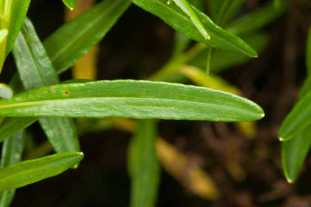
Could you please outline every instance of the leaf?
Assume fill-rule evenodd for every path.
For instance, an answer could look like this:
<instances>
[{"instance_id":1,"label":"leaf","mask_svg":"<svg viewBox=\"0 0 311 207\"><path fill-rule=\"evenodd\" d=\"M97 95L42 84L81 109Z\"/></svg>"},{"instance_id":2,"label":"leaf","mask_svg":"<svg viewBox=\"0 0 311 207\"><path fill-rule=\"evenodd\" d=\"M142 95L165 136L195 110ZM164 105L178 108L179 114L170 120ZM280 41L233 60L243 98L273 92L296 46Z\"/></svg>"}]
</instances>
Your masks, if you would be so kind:
<instances>
[{"instance_id":1,"label":"leaf","mask_svg":"<svg viewBox=\"0 0 311 207\"><path fill-rule=\"evenodd\" d=\"M254 103L246 99L231 94L199 87L159 82L121 80L117 81L99 81L84 83L63 84L37 89L20 94L9 100L0 100L0 115L9 117L36 116L97 117L108 117L112 116L123 117L128 117L142 119L156 118L163 119L175 119L221 121L239 121L254 120L262 118L264 114L261 108Z\"/></svg>"},{"instance_id":2,"label":"leaf","mask_svg":"<svg viewBox=\"0 0 311 207\"><path fill-rule=\"evenodd\" d=\"M204 26L205 30L207 31L211 38L210 40L203 37L198 31L186 14L183 13L178 7L173 4L167 4L165 0L132 0L136 5L153 14L157 16L178 31L183 33L191 39L201 42L203 42L212 47L220 48L230 50L237 51L247 55L251 57L257 57L257 53L246 43L238 37L224 30L215 24L210 18L200 11L194 7L191 9L193 9Z\"/></svg>"},{"instance_id":3,"label":"leaf","mask_svg":"<svg viewBox=\"0 0 311 207\"><path fill-rule=\"evenodd\" d=\"M37 119L38 118L30 117L25 117L21 118L5 118L5 119L0 128L0 142L1 142L10 137L15 135L17 132L22 130L33 124Z\"/></svg>"},{"instance_id":4,"label":"leaf","mask_svg":"<svg viewBox=\"0 0 311 207\"><path fill-rule=\"evenodd\" d=\"M304 129L298 132L295 135L291 140L282 142L282 165L285 177L286 177L287 181L291 183L295 181L298 177L311 146L311 133L310 135L311 124ZM307 80L306 79L302 88L300 91L299 98L302 99L310 92L311 86L311 77L309 72ZM307 44L306 59L308 72L310 71L311 65L309 66L308 60L311 54L311 32L310 30Z\"/></svg>"},{"instance_id":5,"label":"leaf","mask_svg":"<svg viewBox=\"0 0 311 207\"><path fill-rule=\"evenodd\" d=\"M13 91L9 86L3 83L0 83L0 98L8 99L13 97L14 92Z\"/></svg>"},{"instance_id":6,"label":"leaf","mask_svg":"<svg viewBox=\"0 0 311 207\"><path fill-rule=\"evenodd\" d=\"M172 53L172 57L176 57L182 53L186 48L187 48L188 44L192 41L190 40L185 36L181 33L177 32L175 35L174 40L174 48Z\"/></svg>"},{"instance_id":7,"label":"leaf","mask_svg":"<svg viewBox=\"0 0 311 207\"><path fill-rule=\"evenodd\" d=\"M283 14L286 8L287 7L283 4L278 7L275 7L274 3L275 2L271 1L264 6L252 12L251 13L241 17L230 23L230 24L227 28L227 29L235 34L247 34L255 32L261 28L272 22L274 20Z\"/></svg>"},{"instance_id":8,"label":"leaf","mask_svg":"<svg viewBox=\"0 0 311 207\"><path fill-rule=\"evenodd\" d=\"M300 90L299 94L299 98L303 97L311 91L311 76L310 76L304 81L303 85Z\"/></svg>"},{"instance_id":9,"label":"leaf","mask_svg":"<svg viewBox=\"0 0 311 207\"><path fill-rule=\"evenodd\" d=\"M25 186L62 173L68 169L77 166L83 157L83 153L73 152L63 152L65 153L60 153L33 160L25 161L19 163L5 168L0 169L0 191L9 190Z\"/></svg>"},{"instance_id":10,"label":"leaf","mask_svg":"<svg viewBox=\"0 0 311 207\"><path fill-rule=\"evenodd\" d=\"M291 183L295 181L298 177L301 170L303 166L304 161L310 149L311 145L311 136L310 131L311 127L309 125L306 129L296 134L294 138L288 141L283 141L281 146L282 158L282 165L283 171L288 182Z\"/></svg>"},{"instance_id":11,"label":"leaf","mask_svg":"<svg viewBox=\"0 0 311 207\"><path fill-rule=\"evenodd\" d=\"M70 9L73 10L75 8L76 4L76 0L63 0L64 4Z\"/></svg>"},{"instance_id":12,"label":"leaf","mask_svg":"<svg viewBox=\"0 0 311 207\"><path fill-rule=\"evenodd\" d=\"M237 12L245 1L246 0L224 0L219 6L218 11L214 13L216 13L215 21L220 24L223 25L225 25L233 16L237 14Z\"/></svg>"},{"instance_id":13,"label":"leaf","mask_svg":"<svg viewBox=\"0 0 311 207\"><path fill-rule=\"evenodd\" d=\"M131 207L154 207L155 205L158 192L158 188L160 175L160 168L158 159L156 153L156 148L155 146L157 133L156 130L156 125L154 121L148 120L143 120L139 122L136 132L136 135L133 137L129 146L129 172L131 179Z\"/></svg>"},{"instance_id":14,"label":"leaf","mask_svg":"<svg viewBox=\"0 0 311 207\"><path fill-rule=\"evenodd\" d=\"M217 50L213 53L213 57L211 61L211 68L213 73L216 73L229 69L234 66L243 64L251 60L246 55L242 55L228 51L222 50ZM252 34L248 36L245 37L245 40L259 53L263 51L263 50L266 46L268 42L268 36L265 34L257 33L259 34ZM193 58L189 63L190 64L200 68L205 68L206 62L206 57L208 53L208 49L205 49Z\"/></svg>"},{"instance_id":15,"label":"leaf","mask_svg":"<svg viewBox=\"0 0 311 207\"><path fill-rule=\"evenodd\" d=\"M280 129L279 130L279 139L282 141L287 141L293 138L294 138L304 130L310 125L311 125L310 114L311 116L311 94L309 91L304 97L300 99L291 111L287 116L283 122Z\"/></svg>"},{"instance_id":16,"label":"leaf","mask_svg":"<svg viewBox=\"0 0 311 207\"><path fill-rule=\"evenodd\" d=\"M200 86L208 87L214 89L232 93L237 95L241 95L242 94L240 90L224 80L221 77L213 75L208 75L202 70L193 66L185 65L181 68L180 73L182 74L197 85ZM255 124L254 122L240 122L236 124L240 130L245 136L250 137L254 137L256 133L256 129Z\"/></svg>"},{"instance_id":17,"label":"leaf","mask_svg":"<svg viewBox=\"0 0 311 207\"><path fill-rule=\"evenodd\" d=\"M11 50L13 47L15 40L16 39L21 28L27 13L30 4L30 0L10 0L4 1L2 0L2 2L0 2L0 7L1 11L0 16L2 17L0 25L1 30L5 29L8 33L7 37L4 41L0 41L0 70L1 72L2 65L4 62L5 58Z\"/></svg>"},{"instance_id":18,"label":"leaf","mask_svg":"<svg viewBox=\"0 0 311 207\"><path fill-rule=\"evenodd\" d=\"M45 41L45 45L47 52L52 59L51 60L57 72L59 73L63 72L69 68L91 48L101 40L114 24L117 20L128 7L131 1L127 0L105 0L104 2L100 3L84 13L84 14L64 25ZM18 119L14 119L10 118L8 123L5 122L0 128L0 141L4 140L7 135L12 135L30 125L36 120L36 118ZM18 80L17 76L14 76L14 88L19 87L20 83ZM83 27L83 30L79 29Z\"/></svg>"},{"instance_id":19,"label":"leaf","mask_svg":"<svg viewBox=\"0 0 311 207\"><path fill-rule=\"evenodd\" d=\"M15 40L17 37L23 24L26 17L27 12L30 4L30 0L10 0L11 4L10 10L9 24L6 28L8 29L8 33L7 50L7 54L10 52L14 45Z\"/></svg>"},{"instance_id":20,"label":"leaf","mask_svg":"<svg viewBox=\"0 0 311 207\"><path fill-rule=\"evenodd\" d=\"M207 0L208 7L208 11L212 18L212 19L216 19L220 9L223 1L215 0L209 0L208 2Z\"/></svg>"},{"instance_id":21,"label":"leaf","mask_svg":"<svg viewBox=\"0 0 311 207\"><path fill-rule=\"evenodd\" d=\"M244 1L245 0L224 0L221 5L219 5L220 7L215 18L215 22L220 25L224 25L229 18L231 14L237 10L241 5ZM209 74L211 70L211 62L213 54L215 50L212 48L208 48L207 58L206 69L206 73Z\"/></svg>"},{"instance_id":22,"label":"leaf","mask_svg":"<svg viewBox=\"0 0 311 207\"><path fill-rule=\"evenodd\" d=\"M0 32L0 45L4 40L5 42L5 38L6 39L8 34L8 30L6 29L1 29Z\"/></svg>"},{"instance_id":23,"label":"leaf","mask_svg":"<svg viewBox=\"0 0 311 207\"><path fill-rule=\"evenodd\" d=\"M311 26L309 29L307 41L306 57L306 62L307 70L309 77L311 74Z\"/></svg>"},{"instance_id":24,"label":"leaf","mask_svg":"<svg viewBox=\"0 0 311 207\"><path fill-rule=\"evenodd\" d=\"M1 164L1 168L4 168L17 163L21 160L22 154L24 148L24 144L23 133L19 132L12 137L6 140L3 145L2 150ZM14 197L15 193L15 189L10 189L12 190L3 191L0 195L0 207L9 207Z\"/></svg>"},{"instance_id":25,"label":"leaf","mask_svg":"<svg viewBox=\"0 0 311 207\"><path fill-rule=\"evenodd\" d=\"M50 36L48 38L44 43L47 52L55 68L59 72L63 72L75 63L76 60L83 56L95 45L103 38L116 22L129 6L131 1L129 0L105 0L72 21L67 23Z\"/></svg>"},{"instance_id":26,"label":"leaf","mask_svg":"<svg viewBox=\"0 0 311 207\"><path fill-rule=\"evenodd\" d=\"M202 167L197 163L193 163L192 157L180 151L175 147L163 139L158 137L156 145L157 153L162 167L172 176L176 179L183 185L187 187L187 190L203 199L211 200L211 201L219 199L221 197L220 192L211 176L204 171ZM186 169L187 173L184 173Z\"/></svg>"},{"instance_id":27,"label":"leaf","mask_svg":"<svg viewBox=\"0 0 311 207\"><path fill-rule=\"evenodd\" d=\"M282 166L284 174L288 182L291 183L295 181L298 177L301 170L303 166L304 161L306 158L310 149L311 145L311 137L309 132L311 128L311 126L307 126L304 130L297 132L292 139L283 141L282 142L281 150L282 154ZM307 93L311 87L311 80L310 75L309 77L305 82L304 87L301 89L299 98L301 99L307 95Z\"/></svg>"},{"instance_id":28,"label":"leaf","mask_svg":"<svg viewBox=\"0 0 311 207\"><path fill-rule=\"evenodd\" d=\"M181 54L188 46L191 42L192 41L183 34L179 32L177 32L175 33L174 44L174 48L172 54L173 54L172 57L176 57L176 56ZM205 9L204 8L204 1L202 0L192 0L192 5L193 5L197 8L201 10Z\"/></svg>"},{"instance_id":29,"label":"leaf","mask_svg":"<svg viewBox=\"0 0 311 207\"><path fill-rule=\"evenodd\" d=\"M204 38L204 39L208 39L212 38L210 36L204 27L196 13L192 8L192 5L186 0L171 0L174 1L177 6L186 14L188 15L194 25L198 30Z\"/></svg>"},{"instance_id":30,"label":"leaf","mask_svg":"<svg viewBox=\"0 0 311 207\"><path fill-rule=\"evenodd\" d=\"M26 20L22 31L17 40L17 42L13 51L19 74L23 84L26 89L30 89L42 86L54 84L59 82L57 74L53 67L51 62L48 57L42 44L38 37L32 24L29 20ZM49 140L57 152L72 151L80 151L79 143L77 133L73 121L67 118L47 118L41 117L39 121Z\"/></svg>"},{"instance_id":31,"label":"leaf","mask_svg":"<svg viewBox=\"0 0 311 207\"><path fill-rule=\"evenodd\" d=\"M207 87L218 90L229 92L235 94L241 94L239 89L238 89L227 82L221 78L217 76L209 75L207 75L204 71L192 66L186 66L183 66L180 72L189 79L197 85Z\"/></svg>"}]
</instances>

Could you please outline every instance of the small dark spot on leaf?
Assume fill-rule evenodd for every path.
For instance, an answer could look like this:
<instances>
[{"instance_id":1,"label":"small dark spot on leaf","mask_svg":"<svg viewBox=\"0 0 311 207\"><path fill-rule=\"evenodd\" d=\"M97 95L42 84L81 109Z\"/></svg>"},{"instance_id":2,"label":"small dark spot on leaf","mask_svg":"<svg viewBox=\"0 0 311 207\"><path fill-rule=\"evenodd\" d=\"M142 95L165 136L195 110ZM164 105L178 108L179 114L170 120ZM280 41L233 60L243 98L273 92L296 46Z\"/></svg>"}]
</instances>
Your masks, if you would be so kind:
<instances>
[{"instance_id":1,"label":"small dark spot on leaf","mask_svg":"<svg viewBox=\"0 0 311 207\"><path fill-rule=\"evenodd\" d=\"M69 96L70 92L68 90L64 90L63 93L64 96Z\"/></svg>"}]
</instances>

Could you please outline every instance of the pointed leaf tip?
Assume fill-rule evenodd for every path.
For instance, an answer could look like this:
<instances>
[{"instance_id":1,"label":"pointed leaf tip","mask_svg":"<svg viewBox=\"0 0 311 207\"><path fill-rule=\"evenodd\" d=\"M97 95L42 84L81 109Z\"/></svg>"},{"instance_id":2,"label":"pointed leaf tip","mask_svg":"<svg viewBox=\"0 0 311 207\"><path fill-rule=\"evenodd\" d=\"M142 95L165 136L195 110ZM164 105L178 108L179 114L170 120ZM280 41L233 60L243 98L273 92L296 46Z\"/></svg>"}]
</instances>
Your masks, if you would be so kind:
<instances>
[{"instance_id":1,"label":"pointed leaf tip","mask_svg":"<svg viewBox=\"0 0 311 207\"><path fill-rule=\"evenodd\" d=\"M73 10L75 8L76 4L76 0L63 0L63 2L66 6L68 8L71 10Z\"/></svg>"}]
</instances>

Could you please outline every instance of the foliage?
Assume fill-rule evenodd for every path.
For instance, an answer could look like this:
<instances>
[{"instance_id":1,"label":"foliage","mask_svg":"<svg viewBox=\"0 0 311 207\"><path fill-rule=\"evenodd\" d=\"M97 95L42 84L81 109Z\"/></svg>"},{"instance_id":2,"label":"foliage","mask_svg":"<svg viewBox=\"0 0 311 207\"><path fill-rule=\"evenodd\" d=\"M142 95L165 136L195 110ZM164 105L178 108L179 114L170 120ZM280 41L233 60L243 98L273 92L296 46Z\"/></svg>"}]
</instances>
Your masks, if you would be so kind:
<instances>
[{"instance_id":1,"label":"foliage","mask_svg":"<svg viewBox=\"0 0 311 207\"><path fill-rule=\"evenodd\" d=\"M101 1L76 18L64 24L44 41L40 41L32 22L25 17L31 0L2 0L0 4L0 65L1 69L8 53L13 52L17 72L10 81L0 85L0 114L3 118L0 127L0 139L3 143L0 174L1 206L9 206L13 198L15 189L59 174L70 168L76 168L83 157L80 148L77 130L80 126L74 122L72 118L88 117L108 120L112 117L139 119L135 134L129 147L129 173L132 180L131 207L155 206L160 175L160 159L166 159L156 153L157 119L214 121L215 122L242 122L237 124L246 134L256 126L251 122L246 125L244 121L253 121L263 118L265 114L259 105L241 96L242 92L221 78L217 73L256 58L268 43L268 35L261 29L286 11L285 2L276 0L269 1L259 9L246 14L240 11L245 0L208 0L209 11L205 11L204 0L105 0ZM82 57L101 41L131 5L138 7L156 16L177 31L174 48L168 62L147 80L97 80L87 81L69 80L62 84L58 75L68 70ZM309 136L305 131L311 127L310 113L311 94L307 91L311 86L309 78L306 82L300 100L285 120L279 132L282 143L282 156L284 172L289 182L296 179L311 145ZM27 161L21 161L25 143L32 136L26 136L28 127L38 121L56 153ZM69 9L77 9L79 0L62 0ZM311 71L311 32L307 52L307 67ZM184 80L190 80L198 86L184 84ZM211 74L204 73L202 68L207 68ZM196 169L200 178L203 173ZM253 128L245 131L245 126Z\"/></svg>"}]
</instances>

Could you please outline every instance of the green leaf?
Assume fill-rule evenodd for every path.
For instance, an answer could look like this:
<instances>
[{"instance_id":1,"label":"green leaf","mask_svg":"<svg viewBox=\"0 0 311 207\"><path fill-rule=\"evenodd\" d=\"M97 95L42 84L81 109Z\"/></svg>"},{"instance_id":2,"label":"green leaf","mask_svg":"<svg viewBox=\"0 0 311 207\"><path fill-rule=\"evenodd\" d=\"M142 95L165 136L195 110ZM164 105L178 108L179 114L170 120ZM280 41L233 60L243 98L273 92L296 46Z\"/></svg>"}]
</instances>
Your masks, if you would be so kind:
<instances>
[{"instance_id":1,"label":"green leaf","mask_svg":"<svg viewBox=\"0 0 311 207\"><path fill-rule=\"evenodd\" d=\"M11 4L10 11L10 17L7 18L9 18L8 25L6 28L8 29L8 33L7 50L7 54L10 52L14 45L14 43L23 24L26 17L27 12L30 4L30 0L10 0Z\"/></svg>"},{"instance_id":2,"label":"green leaf","mask_svg":"<svg viewBox=\"0 0 311 207\"><path fill-rule=\"evenodd\" d=\"M22 154L24 148L24 144L23 133L19 132L9 139L6 140L3 145L2 150L1 164L1 168L4 168L13 165L17 163L21 160ZM3 191L0 195L0 207L9 207L14 197L15 193L15 189L10 189L12 190Z\"/></svg>"},{"instance_id":3,"label":"green leaf","mask_svg":"<svg viewBox=\"0 0 311 207\"><path fill-rule=\"evenodd\" d=\"M198 30L204 38L205 39L209 39L211 38L207 31L194 10L192 9L192 5L186 0L171 0L187 15L188 15L194 25Z\"/></svg>"},{"instance_id":4,"label":"green leaf","mask_svg":"<svg viewBox=\"0 0 311 207\"><path fill-rule=\"evenodd\" d=\"M303 166L304 161L310 149L311 145L311 136L310 131L311 127L309 125L306 129L296 134L294 138L288 141L283 141L282 144L281 148L282 156L282 165L285 176L288 182L291 183L295 181L298 177L301 170Z\"/></svg>"},{"instance_id":5,"label":"green leaf","mask_svg":"<svg viewBox=\"0 0 311 207\"><path fill-rule=\"evenodd\" d=\"M311 92L308 92L305 96L300 99L289 114L287 116L283 122L279 131L279 139L282 141L287 141L293 138L307 128L311 123L310 117L311 113Z\"/></svg>"},{"instance_id":6,"label":"green leaf","mask_svg":"<svg viewBox=\"0 0 311 207\"><path fill-rule=\"evenodd\" d=\"M176 32L175 35L174 44L174 48L172 54L173 54L172 57L176 57L176 56L181 54L188 46L191 42L192 41L183 34L179 32ZM204 10L204 1L202 0L192 0L192 5L193 5L197 8L201 10Z\"/></svg>"},{"instance_id":7,"label":"green leaf","mask_svg":"<svg viewBox=\"0 0 311 207\"><path fill-rule=\"evenodd\" d=\"M5 118L0 128L0 142L4 141L6 139L12 137L10 136L15 136L16 133L28 127L34 123L37 119L38 118L30 117L24 117L22 118Z\"/></svg>"},{"instance_id":8,"label":"green leaf","mask_svg":"<svg viewBox=\"0 0 311 207\"><path fill-rule=\"evenodd\" d=\"M187 47L191 41L192 40L190 40L185 36L181 33L177 32L175 35L174 42L174 48L172 53L172 57L175 57L181 54Z\"/></svg>"},{"instance_id":9,"label":"green leaf","mask_svg":"<svg viewBox=\"0 0 311 207\"><path fill-rule=\"evenodd\" d=\"M13 51L19 74L23 84L26 89L30 89L42 86L54 84L59 82L57 74L53 67L51 62L46 53L44 48L35 31L30 21L26 20L23 28L17 40L17 42ZM80 151L77 133L76 129L72 120L65 118L47 118L41 117L39 121L49 140L57 152L72 151Z\"/></svg>"},{"instance_id":10,"label":"green leaf","mask_svg":"<svg viewBox=\"0 0 311 207\"><path fill-rule=\"evenodd\" d=\"M211 68L213 73L217 73L233 67L234 66L244 64L251 60L248 56L230 52L229 51L221 50L217 50L213 53L213 57L211 60ZM259 53L263 51L263 50L266 46L268 42L268 36L265 34L257 33L259 34L252 34L243 38ZM208 55L208 48L207 48L194 57L189 63L189 64L193 65L202 69L204 69L206 65L206 58Z\"/></svg>"},{"instance_id":11,"label":"green leaf","mask_svg":"<svg viewBox=\"0 0 311 207\"><path fill-rule=\"evenodd\" d=\"M76 167L83 158L83 154L76 152L63 152L65 153L60 153L33 160L25 161L19 163L5 168L0 169L0 191L9 190L25 186L42 180L62 173L70 168Z\"/></svg>"},{"instance_id":12,"label":"green leaf","mask_svg":"<svg viewBox=\"0 0 311 207\"><path fill-rule=\"evenodd\" d=\"M261 28L272 22L272 21L281 16L284 12L286 8L285 4L280 5L279 7L275 7L274 3L275 2L271 1L264 6L252 12L251 13L241 17L230 23L230 24L227 29L235 34L247 34L252 33L257 31Z\"/></svg>"},{"instance_id":13,"label":"green leaf","mask_svg":"<svg viewBox=\"0 0 311 207\"><path fill-rule=\"evenodd\" d=\"M153 118L166 119L175 119L221 121L239 121L254 120L262 118L264 114L261 108L254 103L246 99L231 94L199 87L160 82L142 81L121 80L117 81L98 81L86 83L63 84L37 89L20 94L9 100L0 100L0 116L27 116L50 116L83 117L107 117L111 116L136 118L143 119Z\"/></svg>"},{"instance_id":14,"label":"green leaf","mask_svg":"<svg viewBox=\"0 0 311 207\"><path fill-rule=\"evenodd\" d=\"M160 173L160 167L155 148L157 134L156 129L156 125L154 121L148 120L143 120L139 122L138 127L136 131L136 135L132 139L129 148L129 172L131 179L131 207L154 207L155 205L158 192L158 188Z\"/></svg>"},{"instance_id":15,"label":"green leaf","mask_svg":"<svg viewBox=\"0 0 311 207\"><path fill-rule=\"evenodd\" d=\"M309 133L311 129L311 125L305 127L305 129L299 131L295 134L291 140L282 142L282 165L285 176L290 183L294 182L298 177L301 170L303 166L304 161L306 158L311 147L311 134ZM307 96L311 89L311 77L309 72L309 77L306 79L302 88L300 91L299 98L302 99ZM306 59L308 72L310 71L311 65L309 65L308 60L311 56L311 30L310 30L308 39L307 44Z\"/></svg>"},{"instance_id":16,"label":"green leaf","mask_svg":"<svg viewBox=\"0 0 311 207\"><path fill-rule=\"evenodd\" d=\"M63 72L69 68L91 48L100 41L111 28L128 7L130 4L130 0L105 0L84 13L84 14L73 20L69 23L67 23L46 40L45 45L47 52L51 58L53 65L58 73ZM9 135L13 135L25 127L29 126L36 121L36 118L28 118L18 119L11 118L0 126L0 141L2 141ZM20 82L16 76L14 76L14 88L19 88Z\"/></svg>"},{"instance_id":17,"label":"green leaf","mask_svg":"<svg viewBox=\"0 0 311 207\"><path fill-rule=\"evenodd\" d=\"M0 26L0 30L7 30L7 37L4 41L0 41L0 72L3 64L6 57L13 47L15 40L16 39L21 28L27 13L30 2L30 0L10 0L4 1L2 0L0 4L0 8L1 10L0 14L1 18Z\"/></svg>"},{"instance_id":18,"label":"green leaf","mask_svg":"<svg viewBox=\"0 0 311 207\"><path fill-rule=\"evenodd\" d=\"M44 43L47 52L54 66L59 73L67 69L75 63L78 59L84 55L103 38L129 6L131 1L129 0L105 0L72 21L67 23L50 36L48 38Z\"/></svg>"},{"instance_id":19,"label":"green leaf","mask_svg":"<svg viewBox=\"0 0 311 207\"><path fill-rule=\"evenodd\" d=\"M14 92L13 92L12 88L11 88L7 85L3 83L0 83L0 98L8 99L13 97Z\"/></svg>"},{"instance_id":20,"label":"green leaf","mask_svg":"<svg viewBox=\"0 0 311 207\"><path fill-rule=\"evenodd\" d=\"M306 62L307 70L309 77L311 74L311 26L309 29L307 41L306 57Z\"/></svg>"},{"instance_id":21,"label":"green leaf","mask_svg":"<svg viewBox=\"0 0 311 207\"><path fill-rule=\"evenodd\" d=\"M200 33L185 13L179 9L176 5L172 4L167 4L165 0L132 0L136 5L153 14L159 17L178 31L183 33L191 39L201 42L203 42L212 47L220 48L230 50L237 51L247 55L251 57L257 57L257 53L246 43L238 37L224 30L215 24L210 18L200 11L194 7L192 7L198 17L204 26L205 30L207 31L211 38L212 39L205 39Z\"/></svg>"},{"instance_id":22,"label":"green leaf","mask_svg":"<svg viewBox=\"0 0 311 207\"><path fill-rule=\"evenodd\" d=\"M308 76L306 80L304 81L303 85L300 90L299 96L300 98L304 96L310 92L311 90L311 76Z\"/></svg>"},{"instance_id":23,"label":"green leaf","mask_svg":"<svg viewBox=\"0 0 311 207\"><path fill-rule=\"evenodd\" d=\"M223 25L227 23L237 12L245 1L246 0L224 0L221 5L219 5L220 7L217 12L216 14L215 21L220 24ZM219 2L221 2L220 0Z\"/></svg>"},{"instance_id":24,"label":"green leaf","mask_svg":"<svg viewBox=\"0 0 311 207\"><path fill-rule=\"evenodd\" d=\"M76 0L63 0L64 4L70 9L73 10L75 8L76 4Z\"/></svg>"},{"instance_id":25,"label":"green leaf","mask_svg":"<svg viewBox=\"0 0 311 207\"><path fill-rule=\"evenodd\" d=\"M223 1L215 0L209 0L207 1L208 7L208 11L212 18L212 19L216 19L220 9Z\"/></svg>"},{"instance_id":26,"label":"green leaf","mask_svg":"<svg viewBox=\"0 0 311 207\"><path fill-rule=\"evenodd\" d=\"M301 170L303 166L304 161L306 158L310 149L311 145L311 134L309 133L311 129L310 125L303 130L297 132L292 139L283 141L282 142L281 150L282 154L282 166L284 174L288 182L291 183L295 181L298 177ZM300 99L301 99L307 95L307 91L311 88L311 80L310 75L309 77L305 82L304 86L300 92Z\"/></svg>"},{"instance_id":27,"label":"green leaf","mask_svg":"<svg viewBox=\"0 0 311 207\"><path fill-rule=\"evenodd\" d=\"M0 32L0 44L4 43L2 42L6 40L4 39L6 39L8 34L8 30L6 29L1 29Z\"/></svg>"}]
</instances>

